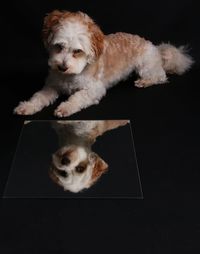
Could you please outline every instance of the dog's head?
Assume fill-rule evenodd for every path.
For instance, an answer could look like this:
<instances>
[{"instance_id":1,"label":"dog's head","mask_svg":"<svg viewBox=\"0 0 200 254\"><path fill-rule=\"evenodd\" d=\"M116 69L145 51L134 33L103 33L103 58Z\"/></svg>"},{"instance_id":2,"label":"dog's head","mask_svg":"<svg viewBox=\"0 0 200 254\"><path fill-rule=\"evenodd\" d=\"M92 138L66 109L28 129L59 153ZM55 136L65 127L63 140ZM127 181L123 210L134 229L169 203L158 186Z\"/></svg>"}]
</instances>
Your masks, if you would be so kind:
<instances>
[{"instance_id":1,"label":"dog's head","mask_svg":"<svg viewBox=\"0 0 200 254\"><path fill-rule=\"evenodd\" d=\"M97 154L86 149L84 147L72 145L72 146L63 147L53 154L52 160L52 164L50 170L50 177L58 184L64 188L64 190L68 190L72 192L78 192L86 188L88 188L97 181L102 174L109 168L105 161L102 160Z\"/></svg>"},{"instance_id":2,"label":"dog's head","mask_svg":"<svg viewBox=\"0 0 200 254\"><path fill-rule=\"evenodd\" d=\"M47 15L44 20L43 35L44 43L49 52L49 59L48 63L51 68L59 71L65 74L78 74L82 72L86 65L91 63L100 56L103 50L104 40L104 35L100 29L89 16L81 12L75 12L61 11L55 10Z\"/></svg>"}]
</instances>

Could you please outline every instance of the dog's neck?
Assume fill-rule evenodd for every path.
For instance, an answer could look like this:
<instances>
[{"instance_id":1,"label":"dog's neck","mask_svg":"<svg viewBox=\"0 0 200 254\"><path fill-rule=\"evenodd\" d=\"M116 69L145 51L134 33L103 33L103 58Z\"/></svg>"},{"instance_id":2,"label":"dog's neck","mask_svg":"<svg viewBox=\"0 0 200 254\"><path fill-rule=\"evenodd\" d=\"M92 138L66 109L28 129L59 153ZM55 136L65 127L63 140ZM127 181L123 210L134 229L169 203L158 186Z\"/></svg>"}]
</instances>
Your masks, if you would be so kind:
<instances>
[{"instance_id":1,"label":"dog's neck","mask_svg":"<svg viewBox=\"0 0 200 254\"><path fill-rule=\"evenodd\" d=\"M59 145L62 146L60 147L73 145L82 146L90 150L92 146L96 140L96 138L102 135L106 132L124 125L128 123L128 121L126 120L117 120L119 121L108 120L104 121L100 120L101 121L60 121L53 123L53 126L57 133L59 141Z\"/></svg>"},{"instance_id":2,"label":"dog's neck","mask_svg":"<svg viewBox=\"0 0 200 254\"><path fill-rule=\"evenodd\" d=\"M59 144L60 147L67 146L75 145L77 146L81 146L89 150L91 150L91 148L95 140L88 135L90 128L92 128L92 125L88 126L82 122L76 121L67 121L67 123L66 124L60 123L58 122L53 124L54 129L55 129L58 136L58 140Z\"/></svg>"}]
</instances>

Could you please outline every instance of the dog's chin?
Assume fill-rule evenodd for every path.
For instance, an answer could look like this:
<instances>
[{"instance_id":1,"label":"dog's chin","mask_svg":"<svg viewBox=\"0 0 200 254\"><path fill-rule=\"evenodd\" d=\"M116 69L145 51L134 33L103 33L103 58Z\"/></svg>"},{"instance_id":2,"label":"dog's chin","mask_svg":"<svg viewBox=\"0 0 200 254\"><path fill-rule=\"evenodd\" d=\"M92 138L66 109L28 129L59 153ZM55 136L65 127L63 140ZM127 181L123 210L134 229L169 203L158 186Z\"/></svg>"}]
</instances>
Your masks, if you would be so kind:
<instances>
[{"instance_id":1,"label":"dog's chin","mask_svg":"<svg viewBox=\"0 0 200 254\"><path fill-rule=\"evenodd\" d=\"M81 186L79 187L75 186L77 187L73 186L62 186L64 187L64 191L68 191L74 193L81 193L85 191L86 190L85 186Z\"/></svg>"},{"instance_id":2,"label":"dog's chin","mask_svg":"<svg viewBox=\"0 0 200 254\"><path fill-rule=\"evenodd\" d=\"M57 71L59 73L63 75L64 75L68 76L66 75L71 76L69 75L73 76L71 75L76 75L80 74L83 70L74 71L72 70L68 70L64 72L59 70L56 68L51 68Z\"/></svg>"}]
</instances>

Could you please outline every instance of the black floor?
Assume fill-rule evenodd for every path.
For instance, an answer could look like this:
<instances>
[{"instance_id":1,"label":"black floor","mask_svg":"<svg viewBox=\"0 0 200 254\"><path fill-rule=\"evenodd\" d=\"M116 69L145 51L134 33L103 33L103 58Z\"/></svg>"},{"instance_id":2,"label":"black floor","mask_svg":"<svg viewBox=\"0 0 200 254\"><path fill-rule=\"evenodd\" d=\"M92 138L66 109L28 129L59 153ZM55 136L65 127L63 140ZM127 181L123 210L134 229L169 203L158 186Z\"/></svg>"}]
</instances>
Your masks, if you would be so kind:
<instances>
[{"instance_id":1,"label":"black floor","mask_svg":"<svg viewBox=\"0 0 200 254\"><path fill-rule=\"evenodd\" d=\"M76 10L80 9L92 15L106 33L121 31L136 33L156 43L168 40L176 45L189 44L196 63L190 71L182 76L170 76L168 84L155 86L145 89L138 89L134 87L134 75L126 81L122 82L108 92L99 105L93 106L70 117L69 119L131 119L134 127L135 144L144 197L144 200L112 199L83 200L33 199L2 199L0 209L0 254L60 254L67 253L72 254L89 253L160 254L200 254L200 205L200 136L199 49L199 9L196 1L135 1L111 2L94 1L90 3L76 0L70 1L63 0L59 1L7 1L2 9L0 17L1 25L1 41L3 45L1 49L0 104L1 113L0 132L0 194L3 192L15 151L22 124L25 119L54 119L53 112L58 102L32 117L20 117L12 114L13 109L20 101L28 98L43 85L47 70L46 63L47 56L42 45L40 33L44 14L55 8Z\"/></svg>"},{"instance_id":2,"label":"black floor","mask_svg":"<svg viewBox=\"0 0 200 254\"><path fill-rule=\"evenodd\" d=\"M119 251L127 253L198 253L199 248L198 241L200 232L199 203L200 151L199 147L200 139L200 130L198 83L198 70L194 69L180 77L171 77L169 84L157 86L146 89L138 89L133 87L133 77L110 90L107 95L98 106L91 107L75 115L70 119L92 119L131 118L134 128L135 144L144 195L144 200L128 200L124 199L106 200L60 200L54 199L50 200L42 199L2 200L0 223L1 227L1 253L64 253L68 251L72 253L97 253ZM28 118L12 116L12 110L22 95L17 86L10 90L11 79L5 79L1 87L4 97L9 98L8 105L1 103L2 112L1 131L1 193L9 171L23 120ZM52 114L55 105L31 118L38 119L53 119ZM26 89L25 81L22 77L23 89ZM38 82L37 79L30 82Z\"/></svg>"}]
</instances>

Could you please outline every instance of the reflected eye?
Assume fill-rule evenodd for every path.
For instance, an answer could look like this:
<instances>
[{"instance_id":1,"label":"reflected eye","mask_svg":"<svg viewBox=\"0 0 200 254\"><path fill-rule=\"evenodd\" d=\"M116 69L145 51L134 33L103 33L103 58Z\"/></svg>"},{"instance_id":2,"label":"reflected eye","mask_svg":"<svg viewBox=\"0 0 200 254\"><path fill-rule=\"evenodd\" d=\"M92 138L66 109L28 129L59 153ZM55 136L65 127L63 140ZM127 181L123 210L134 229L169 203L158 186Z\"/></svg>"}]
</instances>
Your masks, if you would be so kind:
<instances>
[{"instance_id":1,"label":"reflected eye","mask_svg":"<svg viewBox=\"0 0 200 254\"><path fill-rule=\"evenodd\" d=\"M83 53L84 52L80 49L76 49L74 50L73 51L73 56L75 57Z\"/></svg>"},{"instance_id":2,"label":"reflected eye","mask_svg":"<svg viewBox=\"0 0 200 254\"><path fill-rule=\"evenodd\" d=\"M84 172L86 168L82 166L77 166L76 168L76 172L79 173L80 173Z\"/></svg>"},{"instance_id":3,"label":"reflected eye","mask_svg":"<svg viewBox=\"0 0 200 254\"><path fill-rule=\"evenodd\" d=\"M62 51L64 47L62 44L57 43L57 44L54 45L54 49L58 52Z\"/></svg>"}]
</instances>

